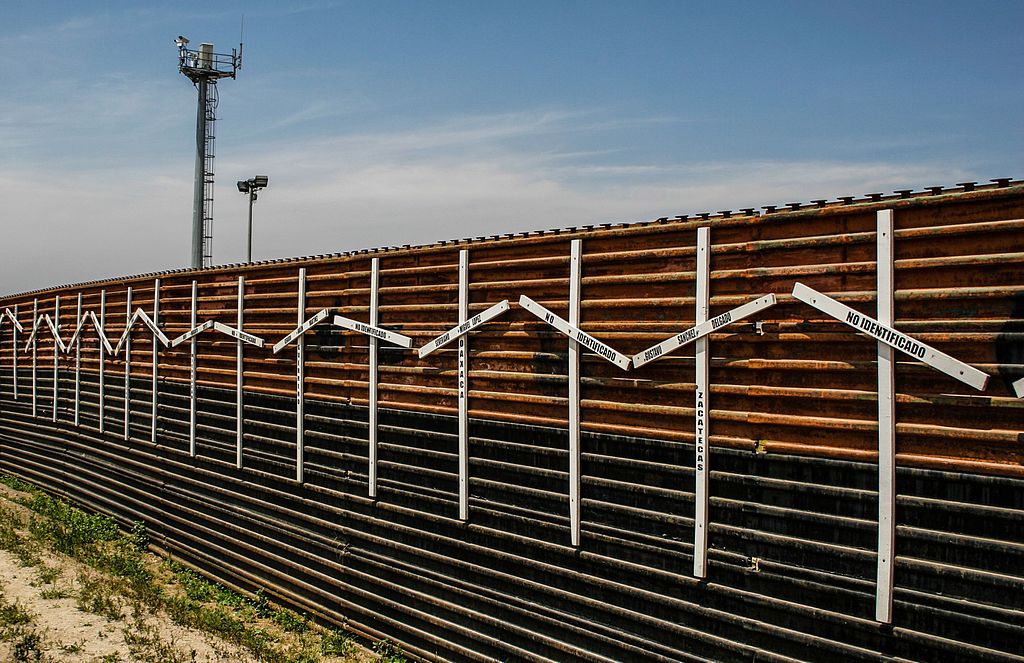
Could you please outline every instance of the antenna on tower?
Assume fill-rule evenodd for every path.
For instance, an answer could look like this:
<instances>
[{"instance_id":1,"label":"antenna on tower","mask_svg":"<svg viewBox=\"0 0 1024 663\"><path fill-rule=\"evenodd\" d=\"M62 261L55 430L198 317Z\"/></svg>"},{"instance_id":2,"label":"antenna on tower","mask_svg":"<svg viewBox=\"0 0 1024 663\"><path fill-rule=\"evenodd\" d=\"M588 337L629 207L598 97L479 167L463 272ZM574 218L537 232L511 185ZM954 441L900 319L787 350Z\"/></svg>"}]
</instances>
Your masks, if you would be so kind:
<instances>
[{"instance_id":1,"label":"antenna on tower","mask_svg":"<svg viewBox=\"0 0 1024 663\"><path fill-rule=\"evenodd\" d=\"M201 43L198 49L189 49L190 40L180 35L175 41L179 51L179 71L193 82L198 92L196 135L196 151L192 238L192 268L209 266L212 262L213 218L212 214L214 187L215 126L218 97L216 85L218 80L229 77L234 79L241 66L241 44L229 54L217 54L212 43Z\"/></svg>"}]
</instances>

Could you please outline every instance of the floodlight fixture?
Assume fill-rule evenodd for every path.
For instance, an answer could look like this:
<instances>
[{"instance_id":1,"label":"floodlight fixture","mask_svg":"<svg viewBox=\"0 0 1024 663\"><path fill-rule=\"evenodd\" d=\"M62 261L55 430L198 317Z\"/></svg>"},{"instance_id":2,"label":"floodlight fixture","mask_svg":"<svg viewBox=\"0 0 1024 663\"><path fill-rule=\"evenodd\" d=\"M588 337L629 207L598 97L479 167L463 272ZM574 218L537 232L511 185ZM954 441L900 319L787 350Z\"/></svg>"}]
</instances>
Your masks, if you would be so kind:
<instances>
[{"instance_id":1,"label":"floodlight fixture","mask_svg":"<svg viewBox=\"0 0 1024 663\"><path fill-rule=\"evenodd\" d=\"M252 262L252 218L253 203L258 199L258 191L264 188L268 185L269 179L268 175L257 175L247 180L241 180L237 181L237 186L239 193L248 194L249 199L248 222L248 239L247 262Z\"/></svg>"}]
</instances>

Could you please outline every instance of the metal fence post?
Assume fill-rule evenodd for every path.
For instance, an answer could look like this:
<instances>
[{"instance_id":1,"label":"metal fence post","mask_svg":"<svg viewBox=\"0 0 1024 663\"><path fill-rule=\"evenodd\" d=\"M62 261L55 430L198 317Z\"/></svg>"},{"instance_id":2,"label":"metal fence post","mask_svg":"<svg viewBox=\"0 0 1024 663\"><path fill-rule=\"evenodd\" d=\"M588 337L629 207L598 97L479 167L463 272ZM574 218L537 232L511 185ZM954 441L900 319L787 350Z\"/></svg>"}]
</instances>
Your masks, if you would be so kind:
<instances>
[{"instance_id":1,"label":"metal fence post","mask_svg":"<svg viewBox=\"0 0 1024 663\"><path fill-rule=\"evenodd\" d=\"M296 481L300 483L304 481L304 371L305 341L304 334L300 334L297 339L296 354L297 373L296 382ZM297 323L299 327L303 326L306 307L306 268L300 268L298 278Z\"/></svg>"},{"instance_id":2,"label":"metal fence post","mask_svg":"<svg viewBox=\"0 0 1024 663\"><path fill-rule=\"evenodd\" d=\"M81 335L78 331L82 324L82 305L83 297L80 291L77 296L76 317L75 367L75 393L74 416L74 425L78 426L80 422L80 395L81 373Z\"/></svg>"},{"instance_id":3,"label":"metal fence post","mask_svg":"<svg viewBox=\"0 0 1024 663\"><path fill-rule=\"evenodd\" d=\"M893 572L895 533L895 429L894 350L890 345L877 341L878 396L878 450L879 494L877 578L876 585L876 621L891 624L893 600L892 596L894 583ZM877 214L877 319L882 324L892 327L894 315L893 210L879 210Z\"/></svg>"},{"instance_id":4,"label":"metal fence post","mask_svg":"<svg viewBox=\"0 0 1024 663\"><path fill-rule=\"evenodd\" d=\"M152 345L152 370L151 393L151 442L156 443L157 433L158 403L158 361L159 341L154 333ZM155 279L154 286L153 321L155 325L159 325L160 301L160 297L161 279Z\"/></svg>"},{"instance_id":5,"label":"metal fence post","mask_svg":"<svg viewBox=\"0 0 1024 663\"><path fill-rule=\"evenodd\" d=\"M569 493L571 542L572 546L580 546L581 530L581 472L580 385L580 352L578 342L570 338L568 350L569 428ZM581 302L581 264L582 240L571 240L570 259L568 323L578 328L580 324Z\"/></svg>"},{"instance_id":6,"label":"metal fence post","mask_svg":"<svg viewBox=\"0 0 1024 663\"><path fill-rule=\"evenodd\" d=\"M459 455L458 462L459 484L459 520L468 520L469 480L469 435L468 412L468 334L462 334L458 340L458 405ZM459 324L465 323L469 318L468 308L469 300L469 251L462 248L459 255L459 287L458 320Z\"/></svg>"},{"instance_id":7,"label":"metal fence post","mask_svg":"<svg viewBox=\"0 0 1024 663\"><path fill-rule=\"evenodd\" d=\"M706 577L707 568L709 491L708 486L709 475L708 464L709 459L708 424L710 420L709 379L709 339L706 335L695 342L695 380L696 384L695 405L695 519L693 574L700 579ZM695 325L706 322L709 314L710 266L710 229L705 227L697 229L697 248Z\"/></svg>"},{"instance_id":8,"label":"metal fence post","mask_svg":"<svg viewBox=\"0 0 1024 663\"><path fill-rule=\"evenodd\" d=\"M378 469L378 349L379 343L376 337L370 335L368 348L369 394L368 410L369 472L368 491L370 497L377 497ZM378 326L379 282L379 258L373 257L371 261L369 325Z\"/></svg>"},{"instance_id":9,"label":"metal fence post","mask_svg":"<svg viewBox=\"0 0 1024 663\"><path fill-rule=\"evenodd\" d=\"M237 374L236 397L236 467L241 469L243 462L244 412L243 395L243 373L244 369L243 354L243 341L238 339L236 349L236 370ZM244 316L244 304L245 276L238 276L237 306L237 328L239 332L243 332Z\"/></svg>"},{"instance_id":10,"label":"metal fence post","mask_svg":"<svg viewBox=\"0 0 1024 663\"><path fill-rule=\"evenodd\" d=\"M190 425L189 430L190 456L195 457L197 453L196 433L197 425L197 334L190 339ZM197 280L192 280L191 299L190 330L194 330L197 325Z\"/></svg>"},{"instance_id":11,"label":"metal fence post","mask_svg":"<svg viewBox=\"0 0 1024 663\"><path fill-rule=\"evenodd\" d=\"M131 329L130 327L132 319L132 286L127 287L126 302L125 352L124 393L124 401L123 405L124 411L124 425L123 438L127 441L130 437L130 390L131 368Z\"/></svg>"}]
</instances>

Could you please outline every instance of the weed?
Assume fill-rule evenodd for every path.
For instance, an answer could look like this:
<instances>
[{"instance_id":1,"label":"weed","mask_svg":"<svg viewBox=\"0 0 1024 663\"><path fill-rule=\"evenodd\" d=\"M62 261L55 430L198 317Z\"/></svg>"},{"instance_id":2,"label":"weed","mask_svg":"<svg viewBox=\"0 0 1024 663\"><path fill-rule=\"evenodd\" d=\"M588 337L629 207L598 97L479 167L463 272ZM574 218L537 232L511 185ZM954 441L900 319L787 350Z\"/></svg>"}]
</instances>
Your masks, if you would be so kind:
<instances>
[{"instance_id":1,"label":"weed","mask_svg":"<svg viewBox=\"0 0 1024 663\"><path fill-rule=\"evenodd\" d=\"M77 642L70 644L64 644L60 645L60 649L64 652L70 654L75 654L83 652L84 647L82 642Z\"/></svg>"},{"instance_id":2,"label":"weed","mask_svg":"<svg viewBox=\"0 0 1024 663\"><path fill-rule=\"evenodd\" d=\"M36 566L42 563L40 555L41 551L41 547L37 542L29 540L30 541L23 541L12 551L18 559L21 565L25 567L31 567Z\"/></svg>"},{"instance_id":3,"label":"weed","mask_svg":"<svg viewBox=\"0 0 1024 663\"><path fill-rule=\"evenodd\" d=\"M131 655L132 660L147 663L195 663L197 651L191 649L187 654L176 647L173 642L169 643L162 640L156 629L137 616L134 622L123 629L123 637Z\"/></svg>"},{"instance_id":4,"label":"weed","mask_svg":"<svg viewBox=\"0 0 1024 663\"><path fill-rule=\"evenodd\" d=\"M36 490L33 486L15 475L6 473L0 475L0 483L1 483L15 490L23 492L32 492Z\"/></svg>"},{"instance_id":5,"label":"weed","mask_svg":"<svg viewBox=\"0 0 1024 663\"><path fill-rule=\"evenodd\" d=\"M21 539L18 532L24 525L21 516L12 510L5 507L0 507L0 546L4 549L11 550Z\"/></svg>"},{"instance_id":6,"label":"weed","mask_svg":"<svg viewBox=\"0 0 1024 663\"><path fill-rule=\"evenodd\" d=\"M271 619L286 631L302 633L309 630L309 623L307 619L288 609L279 609L273 613Z\"/></svg>"},{"instance_id":7,"label":"weed","mask_svg":"<svg viewBox=\"0 0 1024 663\"><path fill-rule=\"evenodd\" d=\"M145 522L141 521L134 521L131 527L130 532L127 536L128 539L140 552L148 550L149 538L148 531Z\"/></svg>"},{"instance_id":8,"label":"weed","mask_svg":"<svg viewBox=\"0 0 1024 663\"><path fill-rule=\"evenodd\" d=\"M214 599L216 587L211 583L191 570L179 567L179 570L175 571L175 580L182 588L188 598L194 601L203 602L210 601Z\"/></svg>"},{"instance_id":9,"label":"weed","mask_svg":"<svg viewBox=\"0 0 1024 663\"><path fill-rule=\"evenodd\" d=\"M12 643L10 652L11 660L17 663L43 661L43 637L34 626L34 616L19 602L9 603L4 596L0 593L0 638Z\"/></svg>"},{"instance_id":10,"label":"weed","mask_svg":"<svg viewBox=\"0 0 1024 663\"><path fill-rule=\"evenodd\" d=\"M141 552L135 540L128 536L115 541L101 551L96 561L96 566L115 575L129 580L134 583L147 584L151 579Z\"/></svg>"},{"instance_id":11,"label":"weed","mask_svg":"<svg viewBox=\"0 0 1024 663\"><path fill-rule=\"evenodd\" d=\"M31 490L27 498L20 499L21 503L37 514L29 519L28 528L33 541L25 542L20 539L17 529L20 522L17 515L0 510L0 546L9 549L17 555L24 565L40 565L39 544L48 544L58 551L116 576L126 578L142 587L151 581L142 553L148 544L148 536L144 522L134 523L129 534L122 534L114 520L105 516L87 513L63 501L36 490Z\"/></svg>"},{"instance_id":12,"label":"weed","mask_svg":"<svg viewBox=\"0 0 1024 663\"><path fill-rule=\"evenodd\" d=\"M79 577L79 589L77 597L77 605L80 610L103 616L112 621L123 619L123 613L114 588L109 582L102 578L88 576L82 573Z\"/></svg>"},{"instance_id":13,"label":"weed","mask_svg":"<svg viewBox=\"0 0 1024 663\"><path fill-rule=\"evenodd\" d=\"M0 548L10 551L18 558L20 564L27 567L41 564L40 556L41 548L39 543L26 537L22 532L25 526L25 522L19 513L4 507L0 507Z\"/></svg>"},{"instance_id":14,"label":"weed","mask_svg":"<svg viewBox=\"0 0 1024 663\"><path fill-rule=\"evenodd\" d=\"M43 590L40 593L40 598L48 600L56 600L69 598L74 595L68 588L54 586Z\"/></svg>"},{"instance_id":15,"label":"weed","mask_svg":"<svg viewBox=\"0 0 1024 663\"><path fill-rule=\"evenodd\" d=\"M15 632L11 652L11 660L17 663L37 663L45 660L43 652L44 643L42 635L33 628L19 627L19 629Z\"/></svg>"},{"instance_id":16,"label":"weed","mask_svg":"<svg viewBox=\"0 0 1024 663\"><path fill-rule=\"evenodd\" d=\"M8 628L9 627L28 624L33 621L33 616L17 601L9 604L4 596L0 595L0 627Z\"/></svg>"},{"instance_id":17,"label":"weed","mask_svg":"<svg viewBox=\"0 0 1024 663\"><path fill-rule=\"evenodd\" d=\"M376 642L372 650L378 655L378 663L405 663L406 661L404 654L400 646L387 639Z\"/></svg>"},{"instance_id":18,"label":"weed","mask_svg":"<svg viewBox=\"0 0 1024 663\"><path fill-rule=\"evenodd\" d=\"M41 642L41 638L37 632L33 631L29 631L16 640L12 649L12 660L16 662L38 662L43 660L43 654L40 648Z\"/></svg>"},{"instance_id":19,"label":"weed","mask_svg":"<svg viewBox=\"0 0 1024 663\"><path fill-rule=\"evenodd\" d=\"M331 656L347 656L353 654L357 648L347 634L336 629L328 629L322 636L320 642L320 650L321 654Z\"/></svg>"},{"instance_id":20,"label":"weed","mask_svg":"<svg viewBox=\"0 0 1024 663\"><path fill-rule=\"evenodd\" d=\"M40 564L37 573L37 580L39 584L53 584L61 575L63 571L60 567L55 566L51 567L44 564Z\"/></svg>"},{"instance_id":21,"label":"weed","mask_svg":"<svg viewBox=\"0 0 1024 663\"><path fill-rule=\"evenodd\" d=\"M90 562L90 554L97 543L119 539L120 532L115 521L111 518L100 515L87 513L61 500L40 492L33 492L22 503L43 518L33 518L29 526L34 536L50 543L60 552Z\"/></svg>"},{"instance_id":22,"label":"weed","mask_svg":"<svg viewBox=\"0 0 1024 663\"><path fill-rule=\"evenodd\" d=\"M273 614L274 609L262 588L261 588L256 592L255 597L252 601L252 605L258 617L268 618Z\"/></svg>"}]
</instances>

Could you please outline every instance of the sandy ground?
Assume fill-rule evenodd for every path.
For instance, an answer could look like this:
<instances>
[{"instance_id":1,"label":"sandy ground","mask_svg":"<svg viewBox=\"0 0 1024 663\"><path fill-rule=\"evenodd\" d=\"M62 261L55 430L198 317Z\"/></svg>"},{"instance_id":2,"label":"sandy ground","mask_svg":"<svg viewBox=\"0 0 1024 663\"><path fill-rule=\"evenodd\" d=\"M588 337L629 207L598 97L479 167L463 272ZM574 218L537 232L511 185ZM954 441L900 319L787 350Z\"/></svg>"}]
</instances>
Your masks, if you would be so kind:
<instances>
[{"instance_id":1,"label":"sandy ground","mask_svg":"<svg viewBox=\"0 0 1024 663\"><path fill-rule=\"evenodd\" d=\"M256 658L246 649L223 640L214 634L178 625L165 614L152 612L152 608L139 600L132 601L117 592L110 577L70 557L43 547L23 530L23 542L10 551L0 549L0 661L112 663L181 663L256 662ZM0 507L21 517L21 522L26 523L30 514L28 509L15 501L24 495L0 483ZM378 657L350 641L351 650L345 656L322 656L322 663L368 663ZM299 645L296 635L284 633L266 618L249 624L249 628ZM160 559L151 555L147 563L156 573L155 582L160 583ZM312 644L317 647L319 635L313 634Z\"/></svg>"},{"instance_id":2,"label":"sandy ground","mask_svg":"<svg viewBox=\"0 0 1024 663\"><path fill-rule=\"evenodd\" d=\"M120 612L121 618L113 618L80 609L77 597L83 582L92 582L101 588L106 584L101 574L69 557L47 550L40 551L41 566L23 566L16 555L0 549L0 590L5 605L16 605L31 614L31 623L3 628L13 635L0 642L0 661L18 661L15 649L26 633L38 635L35 646L21 659L33 661L113 663L135 661L205 663L254 661L247 651L202 632L177 625L166 616L145 612L138 616L125 599L112 593L108 597L115 612ZM20 494L0 484L0 503L7 509L26 514L28 510L11 500ZM50 583L42 577L43 568L48 570Z\"/></svg>"},{"instance_id":3,"label":"sandy ground","mask_svg":"<svg viewBox=\"0 0 1024 663\"><path fill-rule=\"evenodd\" d=\"M79 573L90 573L86 568L69 559L60 559L51 555L43 555L48 567L62 569L60 577L51 585L40 582L38 568L22 567L14 554L0 550L0 589L8 603L17 603L35 618L31 625L41 637L39 648L51 661L87 661L180 660L201 663L253 660L236 647L214 640L210 635L178 626L165 617L146 615L141 620L135 619L130 605L120 604L124 619L115 620L80 610L75 598L43 598L44 592L75 596L80 585ZM143 636L149 645L136 645L137 659L125 638L126 633ZM0 643L0 659L13 660L13 642Z\"/></svg>"}]
</instances>

